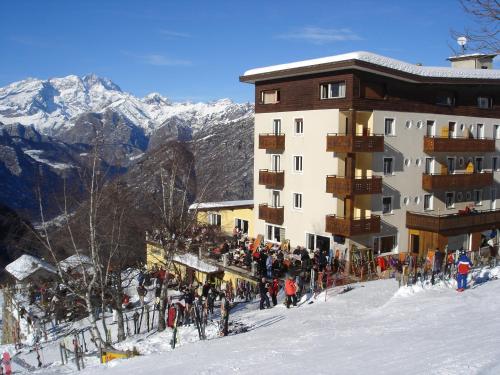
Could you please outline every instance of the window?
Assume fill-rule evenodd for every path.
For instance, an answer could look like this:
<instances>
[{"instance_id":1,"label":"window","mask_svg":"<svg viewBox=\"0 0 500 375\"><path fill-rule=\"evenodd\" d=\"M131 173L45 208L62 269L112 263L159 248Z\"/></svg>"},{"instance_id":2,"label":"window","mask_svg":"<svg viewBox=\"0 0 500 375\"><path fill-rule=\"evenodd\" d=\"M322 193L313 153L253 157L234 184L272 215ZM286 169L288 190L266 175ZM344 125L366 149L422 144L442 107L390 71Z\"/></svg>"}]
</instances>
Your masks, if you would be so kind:
<instances>
[{"instance_id":1,"label":"window","mask_svg":"<svg viewBox=\"0 0 500 375\"><path fill-rule=\"evenodd\" d=\"M499 171L498 158L499 157L496 156L492 157L492 170L493 172L498 171Z\"/></svg>"},{"instance_id":2,"label":"window","mask_svg":"<svg viewBox=\"0 0 500 375\"><path fill-rule=\"evenodd\" d=\"M441 94L436 97L436 103L437 105L446 106L450 106L450 107L455 105L455 97L451 94Z\"/></svg>"},{"instance_id":3,"label":"window","mask_svg":"<svg viewBox=\"0 0 500 375\"><path fill-rule=\"evenodd\" d=\"M266 227L266 240L273 242L283 242L281 241L285 239L285 229L281 227L267 224Z\"/></svg>"},{"instance_id":4,"label":"window","mask_svg":"<svg viewBox=\"0 0 500 375\"><path fill-rule=\"evenodd\" d=\"M280 155L272 155L271 157L272 171L276 171L274 172L280 171Z\"/></svg>"},{"instance_id":5,"label":"window","mask_svg":"<svg viewBox=\"0 0 500 375\"><path fill-rule=\"evenodd\" d=\"M294 162L293 168L294 172L302 172L303 170L303 157L301 156L294 156L293 159L293 164Z\"/></svg>"},{"instance_id":6,"label":"window","mask_svg":"<svg viewBox=\"0 0 500 375\"><path fill-rule=\"evenodd\" d=\"M482 173L483 171L483 157L476 157L475 160L475 172L478 173Z\"/></svg>"},{"instance_id":7,"label":"window","mask_svg":"<svg viewBox=\"0 0 500 375\"><path fill-rule=\"evenodd\" d=\"M491 189L490 198L490 208L491 210L495 210L496 208L496 189Z\"/></svg>"},{"instance_id":8,"label":"window","mask_svg":"<svg viewBox=\"0 0 500 375\"><path fill-rule=\"evenodd\" d=\"M392 175L393 173L393 158L385 158L383 159L384 175Z\"/></svg>"},{"instance_id":9,"label":"window","mask_svg":"<svg viewBox=\"0 0 500 375\"><path fill-rule=\"evenodd\" d=\"M236 218L235 221L235 227L237 227L243 233L244 233L248 234L249 224L247 220Z\"/></svg>"},{"instance_id":10,"label":"window","mask_svg":"<svg viewBox=\"0 0 500 375\"><path fill-rule=\"evenodd\" d=\"M407 120L405 125L407 129L410 129L411 128L413 124L412 120Z\"/></svg>"},{"instance_id":11,"label":"window","mask_svg":"<svg viewBox=\"0 0 500 375\"><path fill-rule=\"evenodd\" d=\"M303 119L295 119L295 135L302 135L303 133Z\"/></svg>"},{"instance_id":12,"label":"window","mask_svg":"<svg viewBox=\"0 0 500 375\"><path fill-rule=\"evenodd\" d=\"M300 193L293 193L293 208L296 209L302 209L302 194Z\"/></svg>"},{"instance_id":13,"label":"window","mask_svg":"<svg viewBox=\"0 0 500 375\"><path fill-rule=\"evenodd\" d=\"M474 204L478 206L481 205L482 205L482 190L474 190Z\"/></svg>"},{"instance_id":14,"label":"window","mask_svg":"<svg viewBox=\"0 0 500 375\"><path fill-rule=\"evenodd\" d=\"M306 233L306 245L307 249L311 250L320 249L327 251L330 249L330 238L328 237L318 235L310 233Z\"/></svg>"},{"instance_id":15,"label":"window","mask_svg":"<svg viewBox=\"0 0 500 375\"><path fill-rule=\"evenodd\" d=\"M281 120L279 119L274 119L273 122L273 134L279 135L280 133L281 135Z\"/></svg>"},{"instance_id":16,"label":"window","mask_svg":"<svg viewBox=\"0 0 500 375\"><path fill-rule=\"evenodd\" d=\"M265 90L261 91L261 104L275 104L280 102L280 90L275 89L273 90Z\"/></svg>"},{"instance_id":17,"label":"window","mask_svg":"<svg viewBox=\"0 0 500 375\"><path fill-rule=\"evenodd\" d=\"M208 218L209 224L212 225L221 227L221 215L216 213L209 213Z\"/></svg>"},{"instance_id":18,"label":"window","mask_svg":"<svg viewBox=\"0 0 500 375\"><path fill-rule=\"evenodd\" d=\"M493 130L493 138L496 139L500 139L500 125L494 125Z\"/></svg>"},{"instance_id":19,"label":"window","mask_svg":"<svg viewBox=\"0 0 500 375\"><path fill-rule=\"evenodd\" d=\"M446 192L445 197L445 202L446 208L453 208L455 203L455 193L453 192Z\"/></svg>"},{"instance_id":20,"label":"window","mask_svg":"<svg viewBox=\"0 0 500 375\"><path fill-rule=\"evenodd\" d=\"M425 194L424 197L424 210L432 210L433 208L433 195L431 194Z\"/></svg>"},{"instance_id":21,"label":"window","mask_svg":"<svg viewBox=\"0 0 500 375\"><path fill-rule=\"evenodd\" d=\"M392 212L392 197L383 197L382 200L382 213L385 214L391 214Z\"/></svg>"},{"instance_id":22,"label":"window","mask_svg":"<svg viewBox=\"0 0 500 375\"><path fill-rule=\"evenodd\" d=\"M478 96L477 101L478 108L485 109L491 109L493 105L493 101L491 97L479 97Z\"/></svg>"},{"instance_id":23,"label":"window","mask_svg":"<svg viewBox=\"0 0 500 375\"><path fill-rule=\"evenodd\" d=\"M385 121L385 135L387 135L391 136L395 135L394 119L390 118L386 118Z\"/></svg>"},{"instance_id":24,"label":"window","mask_svg":"<svg viewBox=\"0 0 500 375\"><path fill-rule=\"evenodd\" d=\"M373 249L375 254L379 254L391 252L395 251L397 246L396 235L394 235L390 236L378 237L374 238L373 247Z\"/></svg>"},{"instance_id":25,"label":"window","mask_svg":"<svg viewBox=\"0 0 500 375\"><path fill-rule=\"evenodd\" d=\"M427 158L429 157L425 158L425 174L432 174L433 172L433 164L434 166L433 158Z\"/></svg>"},{"instance_id":26,"label":"window","mask_svg":"<svg viewBox=\"0 0 500 375\"><path fill-rule=\"evenodd\" d=\"M345 98L346 84L345 82L336 82L334 83L329 83L321 84L320 87L320 98L322 99Z\"/></svg>"}]
</instances>

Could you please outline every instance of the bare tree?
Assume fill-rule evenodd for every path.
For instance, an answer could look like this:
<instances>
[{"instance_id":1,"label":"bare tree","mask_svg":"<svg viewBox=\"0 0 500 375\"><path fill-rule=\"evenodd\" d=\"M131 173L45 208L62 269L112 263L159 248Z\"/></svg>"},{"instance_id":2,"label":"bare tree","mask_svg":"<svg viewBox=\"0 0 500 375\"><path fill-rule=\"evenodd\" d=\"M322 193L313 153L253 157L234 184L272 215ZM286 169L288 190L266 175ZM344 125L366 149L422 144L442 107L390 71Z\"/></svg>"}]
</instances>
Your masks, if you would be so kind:
<instances>
[{"instance_id":1,"label":"bare tree","mask_svg":"<svg viewBox=\"0 0 500 375\"><path fill-rule=\"evenodd\" d=\"M452 30L451 34L454 39L460 36L465 36L468 41L467 47L469 50L487 53L500 53L500 1L496 0L459 0L462 7L466 13L470 15L475 25L474 27L461 30ZM453 48L456 53L457 51Z\"/></svg>"}]
</instances>

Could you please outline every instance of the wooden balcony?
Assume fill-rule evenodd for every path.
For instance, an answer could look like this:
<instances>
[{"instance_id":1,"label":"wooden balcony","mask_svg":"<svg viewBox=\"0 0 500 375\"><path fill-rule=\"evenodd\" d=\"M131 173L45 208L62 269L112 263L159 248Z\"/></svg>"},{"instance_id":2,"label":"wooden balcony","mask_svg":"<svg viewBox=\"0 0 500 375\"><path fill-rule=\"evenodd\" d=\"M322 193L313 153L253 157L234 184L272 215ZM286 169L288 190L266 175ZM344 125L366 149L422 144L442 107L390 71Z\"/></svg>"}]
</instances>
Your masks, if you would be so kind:
<instances>
[{"instance_id":1,"label":"wooden balcony","mask_svg":"<svg viewBox=\"0 0 500 375\"><path fill-rule=\"evenodd\" d=\"M326 192L339 196L346 196L368 194L381 194L382 190L382 178L379 176L350 178L346 177L332 175L326 177Z\"/></svg>"},{"instance_id":2,"label":"wooden balcony","mask_svg":"<svg viewBox=\"0 0 500 375\"><path fill-rule=\"evenodd\" d=\"M460 190L482 188L493 184L493 172L484 172L482 173L466 173L444 174L423 174L422 179L422 188L427 191L447 190L462 189Z\"/></svg>"},{"instance_id":3,"label":"wooden balcony","mask_svg":"<svg viewBox=\"0 0 500 375\"><path fill-rule=\"evenodd\" d=\"M284 185L284 171L274 171L265 169L261 169L259 172L259 184L264 185L268 188L277 189L283 189Z\"/></svg>"},{"instance_id":4,"label":"wooden balcony","mask_svg":"<svg viewBox=\"0 0 500 375\"><path fill-rule=\"evenodd\" d=\"M472 138L459 138L437 137L424 136L424 152L428 153L439 152L467 152L476 153L495 152L495 140L487 138L476 139Z\"/></svg>"},{"instance_id":5,"label":"wooden balcony","mask_svg":"<svg viewBox=\"0 0 500 375\"><path fill-rule=\"evenodd\" d=\"M259 219L261 220L265 220L266 222L278 225L282 225L284 221L284 208L282 207L273 207L269 206L266 204L260 204L259 207Z\"/></svg>"},{"instance_id":6,"label":"wooden balcony","mask_svg":"<svg viewBox=\"0 0 500 375\"><path fill-rule=\"evenodd\" d=\"M327 134L327 152L351 153L364 152L384 152L384 135L363 135L341 134Z\"/></svg>"},{"instance_id":7,"label":"wooden balcony","mask_svg":"<svg viewBox=\"0 0 500 375\"><path fill-rule=\"evenodd\" d=\"M259 149L263 149L277 151L283 151L285 148L285 135L283 134L259 134Z\"/></svg>"},{"instance_id":8,"label":"wooden balcony","mask_svg":"<svg viewBox=\"0 0 500 375\"><path fill-rule=\"evenodd\" d=\"M500 210L487 210L474 213L462 213L443 215L432 214L428 213L406 212L406 228L427 231L441 234L446 236L462 234L487 230L500 227Z\"/></svg>"},{"instance_id":9,"label":"wooden balcony","mask_svg":"<svg viewBox=\"0 0 500 375\"><path fill-rule=\"evenodd\" d=\"M350 237L354 236L380 232L380 216L374 215L367 218L342 218L335 215L326 215L326 232L346 237Z\"/></svg>"}]
</instances>

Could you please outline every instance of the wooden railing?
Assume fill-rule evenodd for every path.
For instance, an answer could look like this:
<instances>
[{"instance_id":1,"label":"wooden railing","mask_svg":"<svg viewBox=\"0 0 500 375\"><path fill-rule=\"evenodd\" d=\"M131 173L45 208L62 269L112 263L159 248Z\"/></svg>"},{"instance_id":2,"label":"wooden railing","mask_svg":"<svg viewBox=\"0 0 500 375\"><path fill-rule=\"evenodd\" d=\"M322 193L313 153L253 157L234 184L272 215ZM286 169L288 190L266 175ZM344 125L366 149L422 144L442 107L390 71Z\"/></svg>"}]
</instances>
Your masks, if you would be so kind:
<instances>
[{"instance_id":1,"label":"wooden railing","mask_svg":"<svg viewBox=\"0 0 500 375\"><path fill-rule=\"evenodd\" d=\"M259 134L259 149L274 150L281 151L285 149L285 135L283 134Z\"/></svg>"},{"instance_id":2,"label":"wooden railing","mask_svg":"<svg viewBox=\"0 0 500 375\"><path fill-rule=\"evenodd\" d=\"M465 138L424 136L424 152L428 153L437 152L473 152L477 153L486 152L495 152L495 140L487 138Z\"/></svg>"},{"instance_id":3,"label":"wooden railing","mask_svg":"<svg viewBox=\"0 0 500 375\"><path fill-rule=\"evenodd\" d=\"M384 135L362 135L340 134L327 134L327 152L339 152L343 153L358 152L384 152Z\"/></svg>"},{"instance_id":4,"label":"wooden railing","mask_svg":"<svg viewBox=\"0 0 500 375\"><path fill-rule=\"evenodd\" d=\"M259 204L259 220L265 220L266 222L278 225L282 225L284 221L284 207L273 207L266 204Z\"/></svg>"},{"instance_id":5,"label":"wooden railing","mask_svg":"<svg viewBox=\"0 0 500 375\"><path fill-rule=\"evenodd\" d=\"M350 237L354 236L380 232L380 216L376 215L366 218L344 218L333 215L327 215L326 220L325 231L332 234L346 237Z\"/></svg>"},{"instance_id":6,"label":"wooden railing","mask_svg":"<svg viewBox=\"0 0 500 375\"><path fill-rule=\"evenodd\" d=\"M448 235L455 235L487 230L500 227L500 210L485 210L483 211L471 212L467 213L465 212L453 214L441 215L429 213L423 213L406 211L406 228L426 231Z\"/></svg>"},{"instance_id":7,"label":"wooden railing","mask_svg":"<svg viewBox=\"0 0 500 375\"><path fill-rule=\"evenodd\" d=\"M422 179L422 189L429 191L440 190L467 189L481 188L493 184L493 172L483 172L481 173L465 173L443 174L423 174Z\"/></svg>"},{"instance_id":8,"label":"wooden railing","mask_svg":"<svg viewBox=\"0 0 500 375\"><path fill-rule=\"evenodd\" d=\"M350 178L341 176L329 175L326 179L326 192L339 196L343 196L367 194L380 194L382 191L382 178L379 176Z\"/></svg>"},{"instance_id":9,"label":"wooden railing","mask_svg":"<svg viewBox=\"0 0 500 375\"><path fill-rule=\"evenodd\" d=\"M284 171L274 171L266 169L260 169L259 172L259 184L264 185L268 188L279 189L283 189L284 185Z\"/></svg>"}]
</instances>

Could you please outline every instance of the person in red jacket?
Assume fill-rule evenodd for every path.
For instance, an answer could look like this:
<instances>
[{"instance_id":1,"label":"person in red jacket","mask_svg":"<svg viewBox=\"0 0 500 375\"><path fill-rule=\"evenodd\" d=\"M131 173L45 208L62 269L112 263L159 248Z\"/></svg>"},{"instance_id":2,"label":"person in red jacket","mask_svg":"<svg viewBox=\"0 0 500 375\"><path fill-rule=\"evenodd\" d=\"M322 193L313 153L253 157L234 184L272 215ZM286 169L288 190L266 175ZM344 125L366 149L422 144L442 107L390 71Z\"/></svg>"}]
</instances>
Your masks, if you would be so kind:
<instances>
[{"instance_id":1,"label":"person in red jacket","mask_svg":"<svg viewBox=\"0 0 500 375\"><path fill-rule=\"evenodd\" d=\"M293 303L293 306L297 306L297 299L296 295L297 287L292 276L289 276L285 283L286 304L287 308L289 308L291 303Z\"/></svg>"},{"instance_id":2,"label":"person in red jacket","mask_svg":"<svg viewBox=\"0 0 500 375\"><path fill-rule=\"evenodd\" d=\"M268 290L272 300L273 306L276 306L277 304L277 296L279 289L279 283L277 278L274 278L273 282L271 284L270 282L269 288Z\"/></svg>"},{"instance_id":3,"label":"person in red jacket","mask_svg":"<svg viewBox=\"0 0 500 375\"><path fill-rule=\"evenodd\" d=\"M462 249L461 254L456 263L457 267L457 291L462 292L467 288L467 278L469 271L473 264Z\"/></svg>"}]
</instances>

